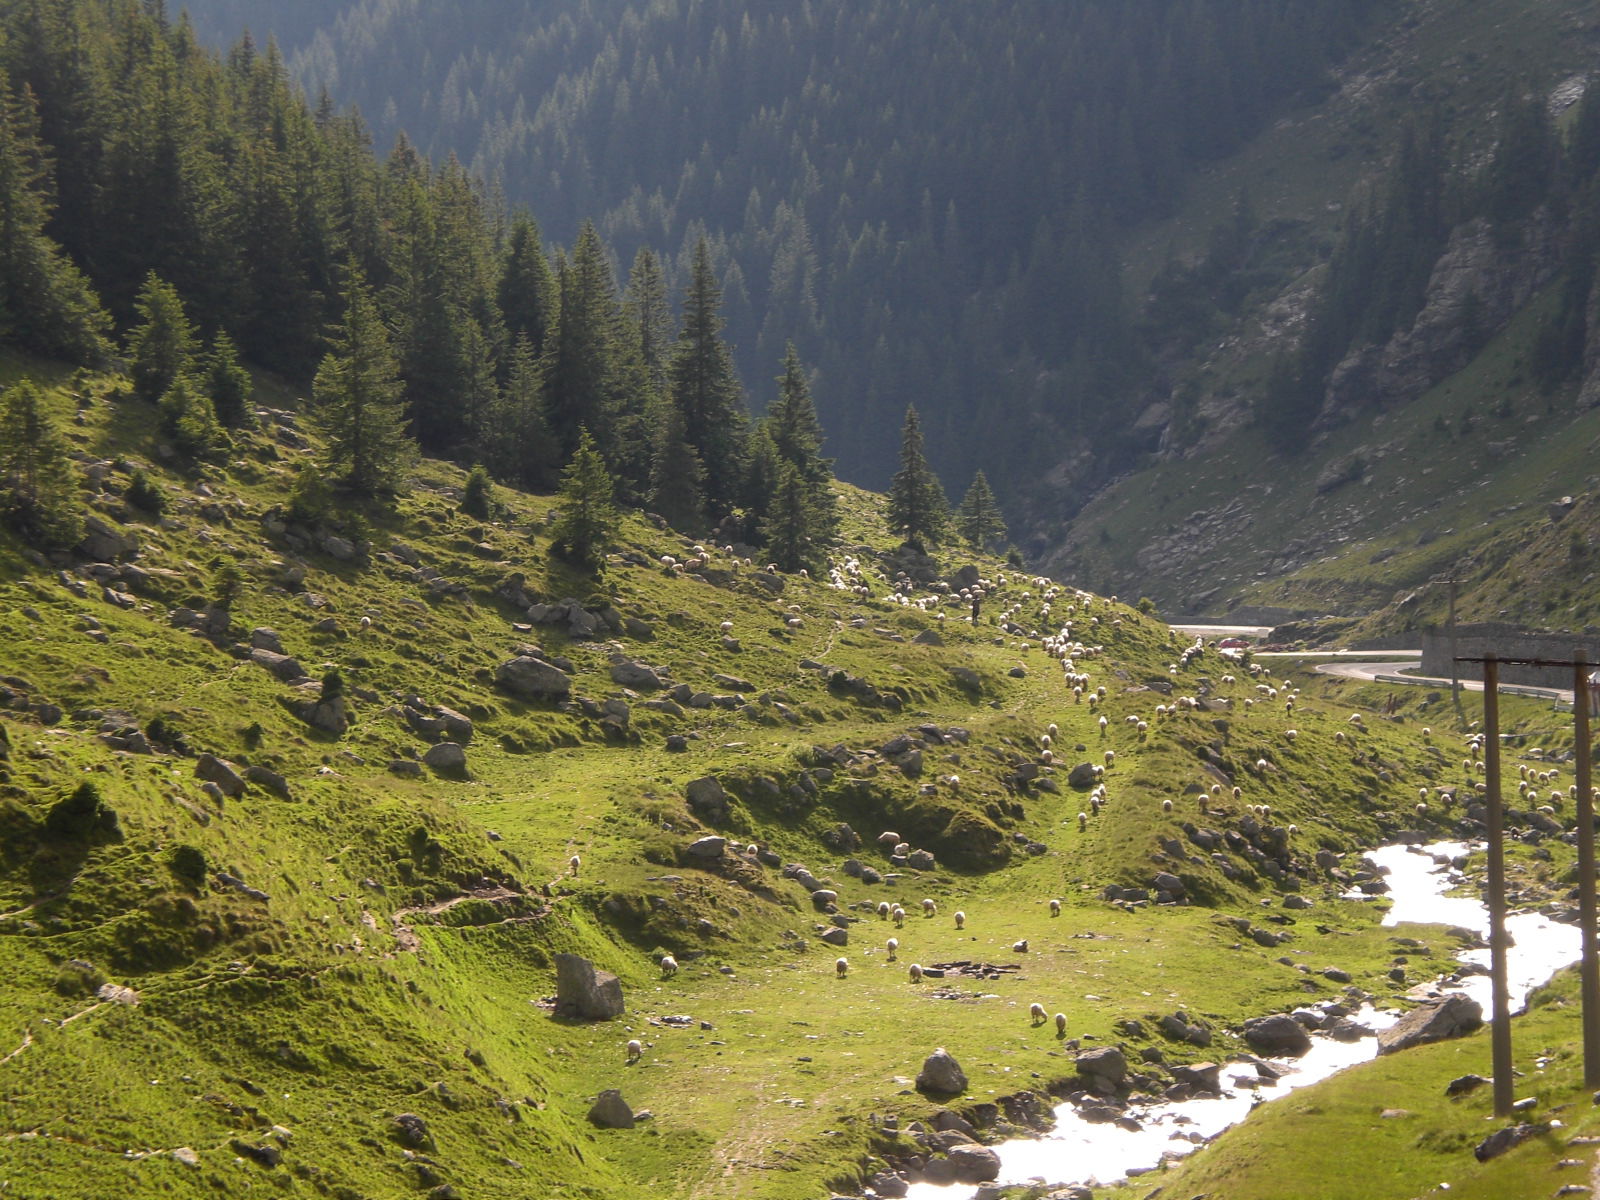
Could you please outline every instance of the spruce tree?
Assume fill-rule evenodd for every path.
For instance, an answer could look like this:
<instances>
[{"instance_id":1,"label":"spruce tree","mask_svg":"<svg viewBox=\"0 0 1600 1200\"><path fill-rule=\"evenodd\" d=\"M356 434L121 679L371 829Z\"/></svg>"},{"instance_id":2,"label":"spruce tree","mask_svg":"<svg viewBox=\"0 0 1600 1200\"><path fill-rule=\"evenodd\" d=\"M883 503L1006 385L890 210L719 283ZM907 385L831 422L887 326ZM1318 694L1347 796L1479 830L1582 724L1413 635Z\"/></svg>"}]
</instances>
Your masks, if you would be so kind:
<instances>
[{"instance_id":1,"label":"spruce tree","mask_svg":"<svg viewBox=\"0 0 1600 1200\"><path fill-rule=\"evenodd\" d=\"M43 231L49 216L45 151L40 142L30 93L12 100L6 74L0 70L0 341L13 343L35 353L81 361L92 360L105 349L105 332L110 322L81 272Z\"/></svg>"},{"instance_id":2,"label":"spruce tree","mask_svg":"<svg viewBox=\"0 0 1600 1200\"><path fill-rule=\"evenodd\" d=\"M496 477L530 491L548 491L553 489L556 479L553 445L544 413L542 362L537 358L527 336L519 334L510 354L507 383L498 392L488 411L483 446L483 458Z\"/></svg>"},{"instance_id":3,"label":"spruce tree","mask_svg":"<svg viewBox=\"0 0 1600 1200\"><path fill-rule=\"evenodd\" d=\"M956 520L957 529L964 540L976 550L986 550L995 542L1004 539L1007 532L1003 516L984 473L980 468L976 474L959 508Z\"/></svg>"},{"instance_id":4,"label":"spruce tree","mask_svg":"<svg viewBox=\"0 0 1600 1200\"><path fill-rule=\"evenodd\" d=\"M769 410L766 424L778 458L793 467L800 482L807 492L807 504L816 527L812 532L822 543L832 539L837 524L836 501L831 485L833 480L832 462L820 455L823 432L814 407L805 373L794 345L787 346L778 383L778 397Z\"/></svg>"},{"instance_id":5,"label":"spruce tree","mask_svg":"<svg viewBox=\"0 0 1600 1200\"><path fill-rule=\"evenodd\" d=\"M136 394L149 401L158 401L189 368L196 348L196 337L176 288L149 272L134 304L141 321L129 334L127 346L131 374Z\"/></svg>"},{"instance_id":6,"label":"spruce tree","mask_svg":"<svg viewBox=\"0 0 1600 1200\"><path fill-rule=\"evenodd\" d=\"M210 397L185 375L179 375L159 401L163 431L172 438L178 450L189 459L205 458L217 449L224 436Z\"/></svg>"},{"instance_id":7,"label":"spruce tree","mask_svg":"<svg viewBox=\"0 0 1600 1200\"><path fill-rule=\"evenodd\" d=\"M658 259L648 247L641 247L636 254L623 298L623 320L627 334L632 340L647 382L654 393L663 394L666 388L666 368L671 349L671 315L665 283Z\"/></svg>"},{"instance_id":8,"label":"spruce tree","mask_svg":"<svg viewBox=\"0 0 1600 1200\"><path fill-rule=\"evenodd\" d=\"M575 451L579 426L600 430L595 441L608 452L616 417L618 368L617 341L619 315L615 283L603 246L592 224L584 223L570 262L558 257L556 270L557 312L547 346L545 411L562 462Z\"/></svg>"},{"instance_id":9,"label":"spruce tree","mask_svg":"<svg viewBox=\"0 0 1600 1200\"><path fill-rule=\"evenodd\" d=\"M509 339L526 338L535 355L542 353L551 322L555 296L555 283L549 264L544 256L538 226L530 215L520 212L513 220L505 251L500 264L496 290L497 301Z\"/></svg>"},{"instance_id":10,"label":"spruce tree","mask_svg":"<svg viewBox=\"0 0 1600 1200\"><path fill-rule=\"evenodd\" d=\"M239 362L234 344L225 331L221 331L213 340L206 367L204 386L214 408L217 420L226 427L234 430L254 424L249 405L253 385L249 373Z\"/></svg>"},{"instance_id":11,"label":"spruce tree","mask_svg":"<svg viewBox=\"0 0 1600 1200\"><path fill-rule=\"evenodd\" d=\"M762 540L768 557L783 571L820 570L825 566L829 515L818 507L815 490L791 463L780 460L772 496L761 529Z\"/></svg>"},{"instance_id":12,"label":"spruce tree","mask_svg":"<svg viewBox=\"0 0 1600 1200\"><path fill-rule=\"evenodd\" d=\"M703 528L705 517L703 501L704 467L694 449L688 442L683 414L674 406L666 405L664 415L660 418L654 439L649 506L675 529L696 534Z\"/></svg>"},{"instance_id":13,"label":"spruce tree","mask_svg":"<svg viewBox=\"0 0 1600 1200\"><path fill-rule=\"evenodd\" d=\"M948 504L939 480L926 460L920 423L914 406L908 406L903 427L900 468L892 478L887 507L887 522L891 531L901 534L907 542L916 545L938 540L948 519Z\"/></svg>"},{"instance_id":14,"label":"spruce tree","mask_svg":"<svg viewBox=\"0 0 1600 1200\"><path fill-rule=\"evenodd\" d=\"M618 527L620 516L614 500L615 484L587 428L579 426L576 450L563 473L558 496L560 515L553 529L552 550L573 563L595 569L602 563L605 549Z\"/></svg>"},{"instance_id":15,"label":"spruce tree","mask_svg":"<svg viewBox=\"0 0 1600 1200\"><path fill-rule=\"evenodd\" d=\"M330 336L332 348L318 368L313 390L326 440L323 466L339 489L354 497L369 498L397 493L417 456L417 445L406 432L398 368L388 334L365 282L356 274L348 286L345 320Z\"/></svg>"},{"instance_id":16,"label":"spruce tree","mask_svg":"<svg viewBox=\"0 0 1600 1200\"><path fill-rule=\"evenodd\" d=\"M24 379L0 395L0 507L9 523L28 539L45 546L63 548L75 544L81 536L83 516L67 440L47 408L41 390L32 381Z\"/></svg>"},{"instance_id":17,"label":"spruce tree","mask_svg":"<svg viewBox=\"0 0 1600 1200\"><path fill-rule=\"evenodd\" d=\"M706 503L713 519L726 515L736 503L743 472L742 451L747 415L729 350L720 335L723 324L720 314L721 290L711 266L709 248L702 237L695 249L691 279L684 294L682 327L668 367L668 385L671 402L683 415L687 440L698 452L706 470Z\"/></svg>"}]
</instances>

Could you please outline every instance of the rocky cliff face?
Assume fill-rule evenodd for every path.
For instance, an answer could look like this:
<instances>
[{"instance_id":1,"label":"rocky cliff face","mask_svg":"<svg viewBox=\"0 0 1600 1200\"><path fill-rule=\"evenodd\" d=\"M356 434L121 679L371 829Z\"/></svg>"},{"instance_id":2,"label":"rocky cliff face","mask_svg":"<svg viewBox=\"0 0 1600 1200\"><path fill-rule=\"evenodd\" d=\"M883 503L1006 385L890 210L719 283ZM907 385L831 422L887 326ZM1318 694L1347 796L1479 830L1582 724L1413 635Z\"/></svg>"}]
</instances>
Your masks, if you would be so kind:
<instances>
[{"instance_id":1,"label":"rocky cliff face","mask_svg":"<svg viewBox=\"0 0 1600 1200\"><path fill-rule=\"evenodd\" d=\"M1315 428L1325 430L1354 420L1364 411L1407 403L1466 365L1488 337L1504 326L1559 270L1562 225L1543 208L1513 229L1497 231L1483 218L1458 226L1430 275L1424 306L1410 327L1398 332L1384 345L1365 345L1351 352L1332 372Z\"/></svg>"}]
</instances>

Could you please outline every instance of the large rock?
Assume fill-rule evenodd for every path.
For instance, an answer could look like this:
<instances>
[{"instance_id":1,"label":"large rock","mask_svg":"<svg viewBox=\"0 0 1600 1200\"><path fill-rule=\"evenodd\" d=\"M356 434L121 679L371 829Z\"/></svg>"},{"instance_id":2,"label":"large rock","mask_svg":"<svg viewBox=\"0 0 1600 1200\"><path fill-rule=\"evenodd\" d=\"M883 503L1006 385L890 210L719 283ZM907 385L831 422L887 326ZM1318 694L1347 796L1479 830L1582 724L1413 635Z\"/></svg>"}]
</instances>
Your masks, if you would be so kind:
<instances>
[{"instance_id":1,"label":"large rock","mask_svg":"<svg viewBox=\"0 0 1600 1200\"><path fill-rule=\"evenodd\" d=\"M1094 764L1087 762L1082 762L1073 767L1068 774L1067 779L1068 785L1076 789L1085 790L1094 787L1097 780Z\"/></svg>"},{"instance_id":2,"label":"large rock","mask_svg":"<svg viewBox=\"0 0 1600 1200\"><path fill-rule=\"evenodd\" d=\"M423 756L423 763L437 772L460 772L466 770L466 756L464 748L459 743L446 741L430 747Z\"/></svg>"},{"instance_id":3,"label":"large rock","mask_svg":"<svg viewBox=\"0 0 1600 1200\"><path fill-rule=\"evenodd\" d=\"M1483 1023L1481 1006L1464 993L1450 993L1440 1000L1419 1007L1406 1014L1393 1025L1378 1033L1378 1054L1385 1055L1415 1046L1461 1036L1478 1028Z\"/></svg>"},{"instance_id":4,"label":"large rock","mask_svg":"<svg viewBox=\"0 0 1600 1200\"><path fill-rule=\"evenodd\" d=\"M660 674L653 668L643 663L631 660L622 659L613 662L610 669L610 674L612 681L622 686L639 690L655 690L663 687L665 682Z\"/></svg>"},{"instance_id":5,"label":"large rock","mask_svg":"<svg viewBox=\"0 0 1600 1200\"><path fill-rule=\"evenodd\" d=\"M555 956L557 972L557 997L554 1014L561 1018L584 1020L610 1020L621 1016L625 1010L621 983L615 975L596 968L591 962L577 955L560 953Z\"/></svg>"},{"instance_id":6,"label":"large rock","mask_svg":"<svg viewBox=\"0 0 1600 1200\"><path fill-rule=\"evenodd\" d=\"M283 682L290 682L307 677L299 661L287 655L259 647L251 651L251 660L269 671Z\"/></svg>"},{"instance_id":7,"label":"large rock","mask_svg":"<svg viewBox=\"0 0 1600 1200\"><path fill-rule=\"evenodd\" d=\"M1550 1125L1542 1123L1525 1123L1499 1129L1482 1140L1474 1149L1474 1156L1480 1162L1485 1162L1502 1154L1529 1139L1551 1129Z\"/></svg>"},{"instance_id":8,"label":"large rock","mask_svg":"<svg viewBox=\"0 0 1600 1200\"><path fill-rule=\"evenodd\" d=\"M699 839L685 847L685 855L696 858L712 859L722 857L726 849L727 839L716 835L709 835Z\"/></svg>"},{"instance_id":9,"label":"large rock","mask_svg":"<svg viewBox=\"0 0 1600 1200\"><path fill-rule=\"evenodd\" d=\"M1303 1026L1288 1014L1278 1013L1246 1021L1243 1030L1245 1040L1255 1052L1274 1057L1297 1057L1309 1050L1311 1043L1309 1035Z\"/></svg>"},{"instance_id":10,"label":"large rock","mask_svg":"<svg viewBox=\"0 0 1600 1200\"><path fill-rule=\"evenodd\" d=\"M940 1048L927 1057L916 1079L916 1086L923 1091L939 1095L954 1095L966 1090L968 1083L967 1077L957 1061L945 1049Z\"/></svg>"},{"instance_id":11,"label":"large rock","mask_svg":"<svg viewBox=\"0 0 1600 1200\"><path fill-rule=\"evenodd\" d=\"M84 535L77 548L84 557L99 562L112 562L138 551L138 542L136 538L114 528L99 516L91 512L84 519Z\"/></svg>"},{"instance_id":12,"label":"large rock","mask_svg":"<svg viewBox=\"0 0 1600 1200\"><path fill-rule=\"evenodd\" d=\"M999 1175L1001 1163L997 1153L990 1147L969 1143L952 1146L947 1153L956 1181L964 1183L981 1183L995 1180Z\"/></svg>"},{"instance_id":13,"label":"large rock","mask_svg":"<svg viewBox=\"0 0 1600 1200\"><path fill-rule=\"evenodd\" d=\"M1105 1084L1112 1090L1119 1088L1126 1076L1126 1060L1120 1049L1114 1046L1105 1046L1080 1054L1075 1061L1076 1071L1083 1077Z\"/></svg>"},{"instance_id":14,"label":"large rock","mask_svg":"<svg viewBox=\"0 0 1600 1200\"><path fill-rule=\"evenodd\" d=\"M227 797L237 797L244 792L246 785L244 780L229 763L209 753L198 755L195 768L195 778L215 784Z\"/></svg>"},{"instance_id":15,"label":"large rock","mask_svg":"<svg viewBox=\"0 0 1600 1200\"><path fill-rule=\"evenodd\" d=\"M707 776L692 781L686 785L685 791L690 810L698 817L713 824L718 824L727 818L729 811L729 796L715 777Z\"/></svg>"},{"instance_id":16,"label":"large rock","mask_svg":"<svg viewBox=\"0 0 1600 1200\"><path fill-rule=\"evenodd\" d=\"M608 1089L601 1092L587 1114L590 1122L600 1128L615 1129L628 1129L633 1127L635 1122L632 1109L623 1098L619 1089Z\"/></svg>"},{"instance_id":17,"label":"large rock","mask_svg":"<svg viewBox=\"0 0 1600 1200\"><path fill-rule=\"evenodd\" d=\"M521 700L561 700L569 697L571 684L568 676L551 664L530 656L520 656L501 665L496 672L496 682Z\"/></svg>"}]
</instances>

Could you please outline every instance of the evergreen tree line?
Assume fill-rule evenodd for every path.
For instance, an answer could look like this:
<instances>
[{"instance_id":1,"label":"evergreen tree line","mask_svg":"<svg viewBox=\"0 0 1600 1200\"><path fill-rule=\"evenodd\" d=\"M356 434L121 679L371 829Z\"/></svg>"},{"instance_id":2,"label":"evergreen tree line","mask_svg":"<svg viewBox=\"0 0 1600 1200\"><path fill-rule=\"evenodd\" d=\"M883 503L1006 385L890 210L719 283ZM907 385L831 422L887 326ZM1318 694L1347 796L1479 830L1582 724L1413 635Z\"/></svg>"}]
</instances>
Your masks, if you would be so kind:
<instances>
[{"instance_id":1,"label":"evergreen tree line","mask_svg":"<svg viewBox=\"0 0 1600 1200\"><path fill-rule=\"evenodd\" d=\"M277 53L242 41L222 60L201 50L189 25L137 0L26 0L0 12L0 341L40 354L88 362L116 347L126 355L135 398L156 405L175 447L195 458L212 453L251 416L244 359L311 386L329 442L329 486L354 496L380 496L397 488L417 451L485 464L499 480L548 491L590 446L619 501L658 510L683 529L766 543L783 567L818 566L835 527L832 476L805 366L788 345L767 416L752 421L723 331L723 292L709 241L695 244L675 322L666 269L648 246L637 249L623 287L595 226L585 222L570 250L548 251L531 214L507 215L453 158L435 170L403 136L380 162L361 118L302 100Z\"/></svg>"},{"instance_id":2,"label":"evergreen tree line","mask_svg":"<svg viewBox=\"0 0 1600 1200\"><path fill-rule=\"evenodd\" d=\"M1365 198L1353 206L1311 308L1299 349L1276 362L1259 406L1259 420L1277 447L1293 452L1306 445L1333 369L1355 348L1381 344L1413 322L1424 304L1431 272L1455 229L1469 221L1484 219L1501 245L1512 250L1524 235L1523 223L1539 209L1563 234L1559 246L1565 271L1557 309L1543 320L1534 343L1532 374L1549 390L1582 372L1595 306L1595 253L1600 244L1600 88L1589 88L1561 130L1543 96L1519 85L1503 96L1488 147L1474 129L1452 130L1441 111L1425 112L1402 128L1390 167ZM1463 345L1469 352L1479 349L1489 334L1477 297L1469 295L1461 320Z\"/></svg>"},{"instance_id":3,"label":"evergreen tree line","mask_svg":"<svg viewBox=\"0 0 1600 1200\"><path fill-rule=\"evenodd\" d=\"M536 203L545 229L572 240L588 216L626 262L641 245L661 246L666 280L687 281L702 236L724 287L728 337L759 363L775 362L792 339L822 382L818 398L844 475L880 487L894 471L893 437L908 396L918 397L929 456L948 478L969 478L980 464L1007 463L998 483L1008 498L1074 439L1095 439L1098 458L1118 459L1125 400L1142 375L1120 282L1119 243L1126 228L1174 210L1194 169L1237 148L1287 104L1327 86L1327 68L1349 50L1382 0L1200 0L1184 5L1122 0L1004 0L968 5L876 0L822 0L802 5L751 5L740 0L607 0L566 7L521 0L490 6L420 6L401 0L348 0L319 11L299 1L190 0L209 34L225 45L243 21L283 38L295 76L371 113L384 140L404 128L426 156L441 162L452 149L514 199Z\"/></svg>"}]
</instances>

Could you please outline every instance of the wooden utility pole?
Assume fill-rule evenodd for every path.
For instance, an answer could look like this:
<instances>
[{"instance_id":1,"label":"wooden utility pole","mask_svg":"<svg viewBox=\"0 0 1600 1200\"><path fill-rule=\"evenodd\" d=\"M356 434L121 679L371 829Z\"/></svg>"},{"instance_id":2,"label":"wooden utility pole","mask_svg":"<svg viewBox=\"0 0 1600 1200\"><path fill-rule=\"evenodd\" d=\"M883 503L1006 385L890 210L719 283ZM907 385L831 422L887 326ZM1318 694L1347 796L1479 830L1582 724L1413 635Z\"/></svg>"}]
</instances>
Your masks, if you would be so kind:
<instances>
[{"instance_id":1,"label":"wooden utility pole","mask_svg":"<svg viewBox=\"0 0 1600 1200\"><path fill-rule=\"evenodd\" d=\"M1459 718L1461 684L1458 657L1457 623L1456 614L1458 580L1452 578L1446 581L1448 585L1448 626L1449 654L1451 661L1452 702L1456 706Z\"/></svg>"},{"instance_id":2,"label":"wooden utility pole","mask_svg":"<svg viewBox=\"0 0 1600 1200\"><path fill-rule=\"evenodd\" d=\"M1492 653L1483 658L1486 808L1488 835L1488 908L1490 928L1492 1006L1491 1019L1491 1041L1494 1111L1497 1117L1511 1116L1514 1090L1507 969L1506 904L1502 809L1498 699L1498 661Z\"/></svg>"},{"instance_id":3,"label":"wooden utility pole","mask_svg":"<svg viewBox=\"0 0 1600 1200\"><path fill-rule=\"evenodd\" d=\"M1581 984L1585 1087L1600 1088L1600 955L1597 951L1594 810L1591 780L1591 760L1588 667L1581 649L1574 657L1573 674L1575 765L1579 903L1582 941Z\"/></svg>"}]
</instances>

